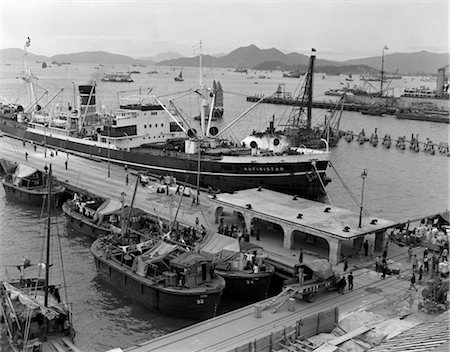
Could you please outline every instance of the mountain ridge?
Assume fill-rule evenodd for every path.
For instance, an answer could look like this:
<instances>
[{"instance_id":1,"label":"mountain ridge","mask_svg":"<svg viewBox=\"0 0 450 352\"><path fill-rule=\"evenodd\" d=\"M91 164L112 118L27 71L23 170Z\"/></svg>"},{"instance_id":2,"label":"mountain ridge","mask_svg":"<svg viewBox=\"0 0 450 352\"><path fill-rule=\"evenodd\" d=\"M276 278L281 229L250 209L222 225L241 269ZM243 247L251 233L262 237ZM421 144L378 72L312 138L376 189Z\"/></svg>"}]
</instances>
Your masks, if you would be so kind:
<instances>
[{"instance_id":1,"label":"mountain ridge","mask_svg":"<svg viewBox=\"0 0 450 352\"><path fill-rule=\"evenodd\" d=\"M304 66L308 65L309 56L294 52L286 54L276 48L262 49L252 44L247 46L240 47L223 56L203 55L202 60L204 66L225 68L234 68L243 67L251 69L278 70L304 70ZM170 52L160 54L150 57L133 58L129 56L101 51L85 51L74 53L50 56L38 55L28 52L29 59L39 61L108 64L140 64L166 66L198 66L200 57L175 57L181 54ZM438 69L449 64L449 53L434 53L423 50L418 52L408 53L390 53L384 55L384 71L392 73L398 70L398 74L436 74ZM336 74L343 73L371 73L381 69L381 56L368 57L341 61L328 60L316 57L316 69L324 73ZM0 49L0 61L9 61L22 60L24 51L18 48Z\"/></svg>"}]
</instances>

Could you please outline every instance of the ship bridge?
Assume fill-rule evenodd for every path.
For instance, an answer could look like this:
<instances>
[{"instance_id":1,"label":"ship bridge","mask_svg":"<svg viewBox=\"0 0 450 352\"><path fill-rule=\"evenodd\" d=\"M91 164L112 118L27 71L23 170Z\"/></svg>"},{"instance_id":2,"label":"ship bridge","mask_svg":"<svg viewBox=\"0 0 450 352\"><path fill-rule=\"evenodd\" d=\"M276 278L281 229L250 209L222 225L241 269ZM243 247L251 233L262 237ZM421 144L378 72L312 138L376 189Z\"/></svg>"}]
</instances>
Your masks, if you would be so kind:
<instances>
[{"instance_id":1,"label":"ship bridge","mask_svg":"<svg viewBox=\"0 0 450 352\"><path fill-rule=\"evenodd\" d=\"M383 251L385 242L386 231L398 225L398 223L377 217L363 215L361 221L361 227L359 227L359 218L360 214L349 210L314 201L261 188L255 188L236 192L232 194L224 193L214 195L212 201L215 206L215 222L218 223L224 212L232 211L242 219L245 229L249 230L257 223L263 221L269 223L270 227L281 229L264 235L271 238L265 238L262 244L264 248L267 240L271 243L277 243L283 248L290 250L298 248L309 248L320 247L328 252L328 259L333 266L341 261L342 255L348 255L348 248L358 251L362 249L365 239L369 241L376 251Z\"/></svg>"}]
</instances>

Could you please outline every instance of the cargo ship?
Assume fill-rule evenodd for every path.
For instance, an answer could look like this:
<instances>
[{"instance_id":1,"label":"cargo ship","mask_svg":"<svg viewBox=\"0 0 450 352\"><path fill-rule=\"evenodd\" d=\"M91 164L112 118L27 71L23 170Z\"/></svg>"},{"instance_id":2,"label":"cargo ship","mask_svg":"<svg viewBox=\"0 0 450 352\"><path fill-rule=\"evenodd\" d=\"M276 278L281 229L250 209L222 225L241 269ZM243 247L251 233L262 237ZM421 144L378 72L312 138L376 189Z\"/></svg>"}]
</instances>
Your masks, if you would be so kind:
<instances>
[{"instance_id":1,"label":"cargo ship","mask_svg":"<svg viewBox=\"0 0 450 352\"><path fill-rule=\"evenodd\" d=\"M217 126L211 125L212 110L214 106L214 93L205 86L193 91L196 96L200 96L200 120L195 127L188 124L188 118L182 116L182 109L175 106L171 100L166 106L156 96L150 97L151 101L128 102L109 114L98 112L96 105L96 83L78 86L78 105L67 111L54 112L50 115L37 108L26 109L21 105L7 103L0 105L0 129L6 134L17 138L84 156L94 157L104 161L119 164L158 175L172 175L181 181L201 187L228 192L260 186L271 189L314 199L324 194L324 187L329 180L325 173L330 160L330 153L326 141L321 149L294 147L282 143L274 136L270 148L256 145L235 144L222 136L246 113L243 113L220 131Z\"/></svg>"}]
</instances>

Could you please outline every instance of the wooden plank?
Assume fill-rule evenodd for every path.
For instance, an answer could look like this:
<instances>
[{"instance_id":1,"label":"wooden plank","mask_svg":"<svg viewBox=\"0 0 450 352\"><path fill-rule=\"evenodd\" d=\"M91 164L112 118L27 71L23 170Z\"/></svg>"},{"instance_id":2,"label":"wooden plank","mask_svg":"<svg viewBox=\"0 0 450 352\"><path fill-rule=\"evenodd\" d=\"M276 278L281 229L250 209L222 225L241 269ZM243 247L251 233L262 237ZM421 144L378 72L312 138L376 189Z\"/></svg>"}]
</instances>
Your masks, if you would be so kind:
<instances>
[{"instance_id":1,"label":"wooden plank","mask_svg":"<svg viewBox=\"0 0 450 352\"><path fill-rule=\"evenodd\" d=\"M282 343L280 343L280 346L287 350L291 352L298 352L298 350L297 349L286 345Z\"/></svg>"},{"instance_id":2,"label":"wooden plank","mask_svg":"<svg viewBox=\"0 0 450 352\"><path fill-rule=\"evenodd\" d=\"M300 291L300 288L295 288L297 289L291 289L291 292L288 292L288 296L283 298L283 300L278 304L275 307L272 312L273 313L277 312L285 303L297 293Z\"/></svg>"},{"instance_id":3,"label":"wooden plank","mask_svg":"<svg viewBox=\"0 0 450 352\"><path fill-rule=\"evenodd\" d=\"M364 333L374 328L372 327L374 326L363 326L361 327L356 329L344 335L338 337L332 340L328 341L328 343L336 346L340 344Z\"/></svg>"},{"instance_id":4,"label":"wooden plank","mask_svg":"<svg viewBox=\"0 0 450 352\"><path fill-rule=\"evenodd\" d=\"M324 343L318 348L313 351L316 352L333 352L338 350L338 347L334 345L330 345L329 343Z\"/></svg>"},{"instance_id":5,"label":"wooden plank","mask_svg":"<svg viewBox=\"0 0 450 352\"><path fill-rule=\"evenodd\" d=\"M50 344L59 352L67 352L59 343L57 340L50 340L49 343Z\"/></svg>"},{"instance_id":6,"label":"wooden plank","mask_svg":"<svg viewBox=\"0 0 450 352\"><path fill-rule=\"evenodd\" d=\"M316 345L310 342L308 342L296 339L295 343L302 345L304 347L308 348L313 349L317 347Z\"/></svg>"},{"instance_id":7,"label":"wooden plank","mask_svg":"<svg viewBox=\"0 0 450 352\"><path fill-rule=\"evenodd\" d=\"M73 352L83 352L75 346L67 337L62 337L61 339L67 346L71 348Z\"/></svg>"},{"instance_id":8,"label":"wooden plank","mask_svg":"<svg viewBox=\"0 0 450 352\"><path fill-rule=\"evenodd\" d=\"M310 352L313 350L310 348L305 348L302 346L295 343L290 342L289 345L294 347L297 351L306 352Z\"/></svg>"}]
</instances>

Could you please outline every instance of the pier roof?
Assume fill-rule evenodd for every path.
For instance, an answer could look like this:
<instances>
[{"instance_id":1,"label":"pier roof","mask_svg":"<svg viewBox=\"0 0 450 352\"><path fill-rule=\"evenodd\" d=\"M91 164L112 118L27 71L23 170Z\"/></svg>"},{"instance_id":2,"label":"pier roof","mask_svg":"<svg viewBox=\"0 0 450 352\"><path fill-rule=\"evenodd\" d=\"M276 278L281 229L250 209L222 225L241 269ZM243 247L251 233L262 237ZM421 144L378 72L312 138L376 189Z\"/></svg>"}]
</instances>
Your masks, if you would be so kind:
<instances>
[{"instance_id":1,"label":"pier roof","mask_svg":"<svg viewBox=\"0 0 450 352\"><path fill-rule=\"evenodd\" d=\"M365 216L363 213L361 228L358 227L359 221L359 213L326 204L265 189L256 188L238 191L233 193L223 193L217 194L213 200L216 204L275 223L284 223L292 226L297 230L313 234L319 232L324 235L344 240L348 240L394 227L397 223L393 221L380 218L376 216ZM343 231L347 227L348 232ZM328 213L324 211L328 208Z\"/></svg>"}]
</instances>

